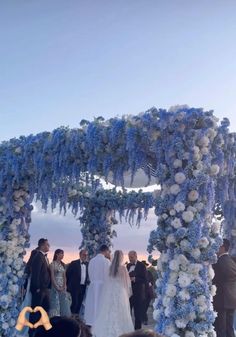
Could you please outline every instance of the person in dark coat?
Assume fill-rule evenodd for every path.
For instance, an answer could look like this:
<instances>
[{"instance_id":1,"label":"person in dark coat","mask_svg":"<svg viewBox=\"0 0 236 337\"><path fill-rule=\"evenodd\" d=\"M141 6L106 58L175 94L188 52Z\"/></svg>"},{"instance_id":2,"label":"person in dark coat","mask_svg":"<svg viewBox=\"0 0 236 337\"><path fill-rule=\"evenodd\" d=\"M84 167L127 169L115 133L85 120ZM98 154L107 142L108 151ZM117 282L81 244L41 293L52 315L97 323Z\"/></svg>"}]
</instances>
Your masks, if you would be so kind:
<instances>
[{"instance_id":1,"label":"person in dark coat","mask_svg":"<svg viewBox=\"0 0 236 337\"><path fill-rule=\"evenodd\" d=\"M213 267L215 274L213 281L213 284L215 284L217 289L216 294L213 299L213 303L214 309L217 313L217 317L214 324L217 336L218 337L235 337L233 325L234 317L234 312L236 308L236 264L233 259L229 255L229 251L230 243L228 239L224 239L222 245L219 250L218 255L218 259L217 263L213 265Z\"/></svg>"},{"instance_id":2,"label":"person in dark coat","mask_svg":"<svg viewBox=\"0 0 236 337\"><path fill-rule=\"evenodd\" d=\"M132 290L133 294L130 298L130 303L131 311L134 310L135 324L135 330L140 329L141 330L144 311L145 303L145 296L147 280L147 276L146 269L145 265L141 262L137 260L137 253L134 251L130 251L128 255L130 263L127 264L127 268L130 276L132 286Z\"/></svg>"},{"instance_id":3,"label":"person in dark coat","mask_svg":"<svg viewBox=\"0 0 236 337\"><path fill-rule=\"evenodd\" d=\"M48 259L47 254L50 246L47 239L40 239L39 244L38 251L34 253L34 257L32 259L31 268L31 274L30 289L32 296L32 300L31 304L32 308L37 306L41 306L47 313L49 310L49 291L51 284L51 277ZM38 312L30 314L30 322L34 324L40 318L40 314L41 313ZM29 335L32 336L34 335L34 332L31 328L29 331Z\"/></svg>"},{"instance_id":4,"label":"person in dark coat","mask_svg":"<svg viewBox=\"0 0 236 337\"><path fill-rule=\"evenodd\" d=\"M148 313L147 315L148 310L151 300L155 298L154 283L154 278L152 272L147 268L149 265L145 260L141 262L145 265L146 269L147 267L146 271L147 283L146 281L145 296L144 306L143 315L143 323L144 325L148 325Z\"/></svg>"},{"instance_id":5,"label":"person in dark coat","mask_svg":"<svg viewBox=\"0 0 236 337\"><path fill-rule=\"evenodd\" d=\"M88 255L87 251L84 249L80 251L80 259L75 260L70 263L68 267L66 272L67 282L67 289L68 291L71 295L72 301L71 308L71 312L74 314L79 314L86 291L86 288L89 282L88 271L88 265L87 258L88 260Z\"/></svg>"}]
</instances>

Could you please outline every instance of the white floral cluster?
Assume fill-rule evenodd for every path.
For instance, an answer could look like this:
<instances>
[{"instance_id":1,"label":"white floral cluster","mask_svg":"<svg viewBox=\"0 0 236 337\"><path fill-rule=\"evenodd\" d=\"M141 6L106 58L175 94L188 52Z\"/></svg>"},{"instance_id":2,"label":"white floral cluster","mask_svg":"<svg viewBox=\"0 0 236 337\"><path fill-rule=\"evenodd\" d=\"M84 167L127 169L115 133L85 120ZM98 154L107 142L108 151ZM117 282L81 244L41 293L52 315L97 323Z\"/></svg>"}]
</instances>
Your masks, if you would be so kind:
<instances>
[{"instance_id":1,"label":"white floral cluster","mask_svg":"<svg viewBox=\"0 0 236 337\"><path fill-rule=\"evenodd\" d=\"M208 260L202 260L202 252L208 252L218 236L220 231L220 223L216 221L213 222L213 216L211 212L214 200L207 195L201 194L202 190L198 189L198 184L189 184L203 175L213 180L220 172L220 167L213 161L209 160L211 147L217 134L217 124L215 118L211 116L212 120L211 127L204 129L204 133L198 129L192 130L192 141L196 144L189 148L186 137L185 152L181 157L175 158L172 152L173 163L173 167L169 167L170 173L173 179L163 183L162 187L161 196L164 200L175 200L171 208L167 203L166 208L159 217L159 222L160 226L170 226L165 237L162 233L164 239L165 251L159 259L157 265L159 277L157 284L157 294L162 294L157 297L154 304L154 317L157 322L161 322L162 328L157 331L167 336L176 337L214 337L215 333L211 324L206 324L205 331L200 332L189 327L189 322L193 328L195 322L206 321L210 310L214 316L211 300L214 295L216 290L211 281L214 275L213 270ZM200 226L204 226L206 230L194 242L190 235L195 235L189 232L189 227ZM184 307L191 299L193 302L193 308L183 317L181 312L176 305L176 298ZM202 292L193 299L194 289L203 289L202 285L207 283L209 293ZM186 163L193 168L185 172ZM207 267L208 272L206 278L203 277ZM163 324L163 317L165 317L167 324ZM185 114L178 118L184 119ZM182 235L178 239L178 232Z\"/></svg>"},{"instance_id":2,"label":"white floral cluster","mask_svg":"<svg viewBox=\"0 0 236 337\"><path fill-rule=\"evenodd\" d=\"M23 189L14 191L13 200L13 208L15 217L11 221L7 228L7 238L0 240L0 266L1 270L0 289L0 336L7 336L9 335L14 336L15 331L16 317L8 318L9 310L15 308L15 314L19 308L19 304L17 300L20 294L20 281L22 278L24 273L23 256L26 239L19 230L19 226L24 226L24 219L20 214L21 208L25 205L28 195ZM0 209L2 226L7 219L8 211L6 204L6 200L3 196L1 199L1 204Z\"/></svg>"}]
</instances>

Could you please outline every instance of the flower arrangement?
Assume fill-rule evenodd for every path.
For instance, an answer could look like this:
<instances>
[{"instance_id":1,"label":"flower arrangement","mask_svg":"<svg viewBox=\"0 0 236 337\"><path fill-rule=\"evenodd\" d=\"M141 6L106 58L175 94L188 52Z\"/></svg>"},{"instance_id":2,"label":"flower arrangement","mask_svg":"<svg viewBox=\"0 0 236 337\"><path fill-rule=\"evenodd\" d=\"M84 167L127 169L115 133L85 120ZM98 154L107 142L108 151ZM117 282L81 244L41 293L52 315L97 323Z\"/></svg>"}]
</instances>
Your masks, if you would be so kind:
<instances>
[{"instance_id":1,"label":"flower arrangement","mask_svg":"<svg viewBox=\"0 0 236 337\"><path fill-rule=\"evenodd\" d=\"M150 180L151 176L157 177L162 190L155 200L155 211L158 218L158 228L150 234L149 252L156 248L162 253L158 263L157 298L155 302L154 316L157 321L157 331L167 336L184 337L214 337L212 325L214 317L211 301L215 290L211 283L213 275L211 266L216 260L216 252L221 242L219 224L212 221L213 209L216 203L221 205L226 221L225 229L232 242L236 242L235 208L231 207L235 199L235 136L228 131L229 122L225 118L219 126L213 113L184 106L178 106L168 111L154 108L135 116L126 116L105 120L99 116L92 122L82 120L79 129L59 128L51 132L45 132L4 142L0 146L0 271L1 275L0 284L0 333L2 337L15 336L14 324L18 313L19 299L16 295L23 281L23 256L29 244L28 228L31 221L32 201L34 197L42 202L43 209L47 209L48 201L51 200L52 209L59 203L60 210L66 212L69 206L75 215L81 210L80 218L84 240L82 244L88 248L91 255L97 248L99 242L105 242L110 245L114 233L111 228L115 211L124 216L132 223L136 209L138 224L142 216L141 209L148 210L153 204L153 196L146 194L109 191L99 189L99 184L93 176L109 177L111 172L115 186L124 186L124 173L130 171L133 179L137 170L142 169Z\"/></svg>"}]
</instances>

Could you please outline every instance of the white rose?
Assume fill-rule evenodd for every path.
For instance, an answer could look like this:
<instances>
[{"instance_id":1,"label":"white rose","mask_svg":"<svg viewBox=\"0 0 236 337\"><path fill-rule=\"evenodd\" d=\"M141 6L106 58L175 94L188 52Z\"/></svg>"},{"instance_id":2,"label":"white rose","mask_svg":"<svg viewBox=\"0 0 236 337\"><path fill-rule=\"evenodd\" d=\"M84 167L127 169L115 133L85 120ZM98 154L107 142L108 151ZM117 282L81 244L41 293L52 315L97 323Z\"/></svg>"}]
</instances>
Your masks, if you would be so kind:
<instances>
[{"instance_id":1,"label":"white rose","mask_svg":"<svg viewBox=\"0 0 236 337\"><path fill-rule=\"evenodd\" d=\"M173 336L176 329L175 328L173 325L168 325L165 329L165 335L168 336Z\"/></svg>"},{"instance_id":2,"label":"white rose","mask_svg":"<svg viewBox=\"0 0 236 337\"><path fill-rule=\"evenodd\" d=\"M182 289L178 294L178 296L182 299L180 300L187 301L191 299L189 298L191 298L189 293L186 289Z\"/></svg>"},{"instance_id":3,"label":"white rose","mask_svg":"<svg viewBox=\"0 0 236 337\"><path fill-rule=\"evenodd\" d=\"M207 248L207 247L209 244L209 242L207 238L205 237L204 237L200 239L199 242L199 246L202 248Z\"/></svg>"},{"instance_id":4,"label":"white rose","mask_svg":"<svg viewBox=\"0 0 236 337\"><path fill-rule=\"evenodd\" d=\"M220 168L217 164L213 164L212 166L211 164L210 173L212 175L217 175L219 173L220 169Z\"/></svg>"},{"instance_id":5,"label":"white rose","mask_svg":"<svg viewBox=\"0 0 236 337\"><path fill-rule=\"evenodd\" d=\"M194 333L190 331L186 331L185 333L185 337L195 337Z\"/></svg>"},{"instance_id":6,"label":"white rose","mask_svg":"<svg viewBox=\"0 0 236 337\"><path fill-rule=\"evenodd\" d=\"M204 137L200 138L199 142L198 140L198 145L202 147L207 147L209 145L210 141L208 137L206 136L202 136Z\"/></svg>"},{"instance_id":7,"label":"white rose","mask_svg":"<svg viewBox=\"0 0 236 337\"><path fill-rule=\"evenodd\" d=\"M212 285L211 287L211 291L210 291L212 296L214 297L216 295L216 291L217 289L215 285Z\"/></svg>"},{"instance_id":8,"label":"white rose","mask_svg":"<svg viewBox=\"0 0 236 337\"><path fill-rule=\"evenodd\" d=\"M172 208L169 212L171 216L174 216L176 213L177 212L173 209Z\"/></svg>"},{"instance_id":9,"label":"white rose","mask_svg":"<svg viewBox=\"0 0 236 337\"><path fill-rule=\"evenodd\" d=\"M189 241L186 240L186 239L182 239L184 240L181 240L180 245L182 249L183 251L184 249L184 251L189 249L190 245Z\"/></svg>"},{"instance_id":10,"label":"white rose","mask_svg":"<svg viewBox=\"0 0 236 337\"><path fill-rule=\"evenodd\" d=\"M170 193L176 195L180 192L180 188L178 184L173 184L170 188Z\"/></svg>"},{"instance_id":11,"label":"white rose","mask_svg":"<svg viewBox=\"0 0 236 337\"><path fill-rule=\"evenodd\" d=\"M174 243L176 242L175 236L173 234L169 234L167 237L167 244Z\"/></svg>"},{"instance_id":12,"label":"white rose","mask_svg":"<svg viewBox=\"0 0 236 337\"><path fill-rule=\"evenodd\" d=\"M181 184L186 180L186 176L183 174L185 173L179 172L175 174L175 181L177 184Z\"/></svg>"},{"instance_id":13,"label":"white rose","mask_svg":"<svg viewBox=\"0 0 236 337\"><path fill-rule=\"evenodd\" d=\"M187 223L191 223L189 222L193 221L194 217L194 214L190 211L184 211L182 214L182 216L183 220Z\"/></svg>"},{"instance_id":14,"label":"white rose","mask_svg":"<svg viewBox=\"0 0 236 337\"><path fill-rule=\"evenodd\" d=\"M191 283L191 278L185 273L181 273L178 279L178 282L181 288L183 288L188 287Z\"/></svg>"},{"instance_id":15,"label":"white rose","mask_svg":"<svg viewBox=\"0 0 236 337\"><path fill-rule=\"evenodd\" d=\"M168 218L168 216L165 212L164 214L163 212L162 217L164 220Z\"/></svg>"},{"instance_id":16,"label":"white rose","mask_svg":"<svg viewBox=\"0 0 236 337\"><path fill-rule=\"evenodd\" d=\"M175 219L171 221L171 225L175 228L177 229L181 227L182 227L182 226L181 222L179 218L175 218Z\"/></svg>"},{"instance_id":17,"label":"white rose","mask_svg":"<svg viewBox=\"0 0 236 337\"><path fill-rule=\"evenodd\" d=\"M175 210L178 212L184 211L185 209L185 207L184 203L183 203L179 201L174 205Z\"/></svg>"},{"instance_id":18,"label":"white rose","mask_svg":"<svg viewBox=\"0 0 236 337\"><path fill-rule=\"evenodd\" d=\"M166 290L166 296L171 297L171 298L175 296L177 291L177 289L174 285L168 284Z\"/></svg>"},{"instance_id":19,"label":"white rose","mask_svg":"<svg viewBox=\"0 0 236 337\"><path fill-rule=\"evenodd\" d=\"M199 194L196 190L192 190L188 193L188 197L189 201L193 201L192 202L197 200L199 198Z\"/></svg>"},{"instance_id":20,"label":"white rose","mask_svg":"<svg viewBox=\"0 0 236 337\"><path fill-rule=\"evenodd\" d=\"M174 260L171 260L169 264L169 268L174 271L178 271L179 269L179 264L177 260L173 259Z\"/></svg>"},{"instance_id":21,"label":"white rose","mask_svg":"<svg viewBox=\"0 0 236 337\"><path fill-rule=\"evenodd\" d=\"M175 320L175 323L178 328L183 329L185 328L188 322L186 319L179 319Z\"/></svg>"},{"instance_id":22,"label":"white rose","mask_svg":"<svg viewBox=\"0 0 236 337\"><path fill-rule=\"evenodd\" d=\"M202 147L201 151L202 155L207 155L209 153L209 149L206 147Z\"/></svg>"},{"instance_id":23,"label":"white rose","mask_svg":"<svg viewBox=\"0 0 236 337\"><path fill-rule=\"evenodd\" d=\"M174 168L178 168L182 167L182 160L176 159L175 159L173 164Z\"/></svg>"}]
</instances>

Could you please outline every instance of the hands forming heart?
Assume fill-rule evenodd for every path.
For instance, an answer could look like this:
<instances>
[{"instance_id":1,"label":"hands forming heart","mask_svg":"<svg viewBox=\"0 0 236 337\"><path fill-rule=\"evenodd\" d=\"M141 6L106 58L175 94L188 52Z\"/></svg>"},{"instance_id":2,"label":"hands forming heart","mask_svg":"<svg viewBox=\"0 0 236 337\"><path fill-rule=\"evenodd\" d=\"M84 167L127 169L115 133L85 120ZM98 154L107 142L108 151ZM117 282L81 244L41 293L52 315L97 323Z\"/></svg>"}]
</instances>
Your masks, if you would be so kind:
<instances>
[{"instance_id":1,"label":"hands forming heart","mask_svg":"<svg viewBox=\"0 0 236 337\"><path fill-rule=\"evenodd\" d=\"M33 309L32 308L28 306L23 308L18 317L16 328L19 331L21 331L25 325L32 329L35 328L35 329L40 326L43 325L46 330L48 330L52 328L52 326L50 323L49 318L46 312L42 307L38 306ZM34 312L34 313L39 311L41 314L41 316L39 320L34 324L30 323L26 318L25 316L27 312L30 313Z\"/></svg>"}]
</instances>

